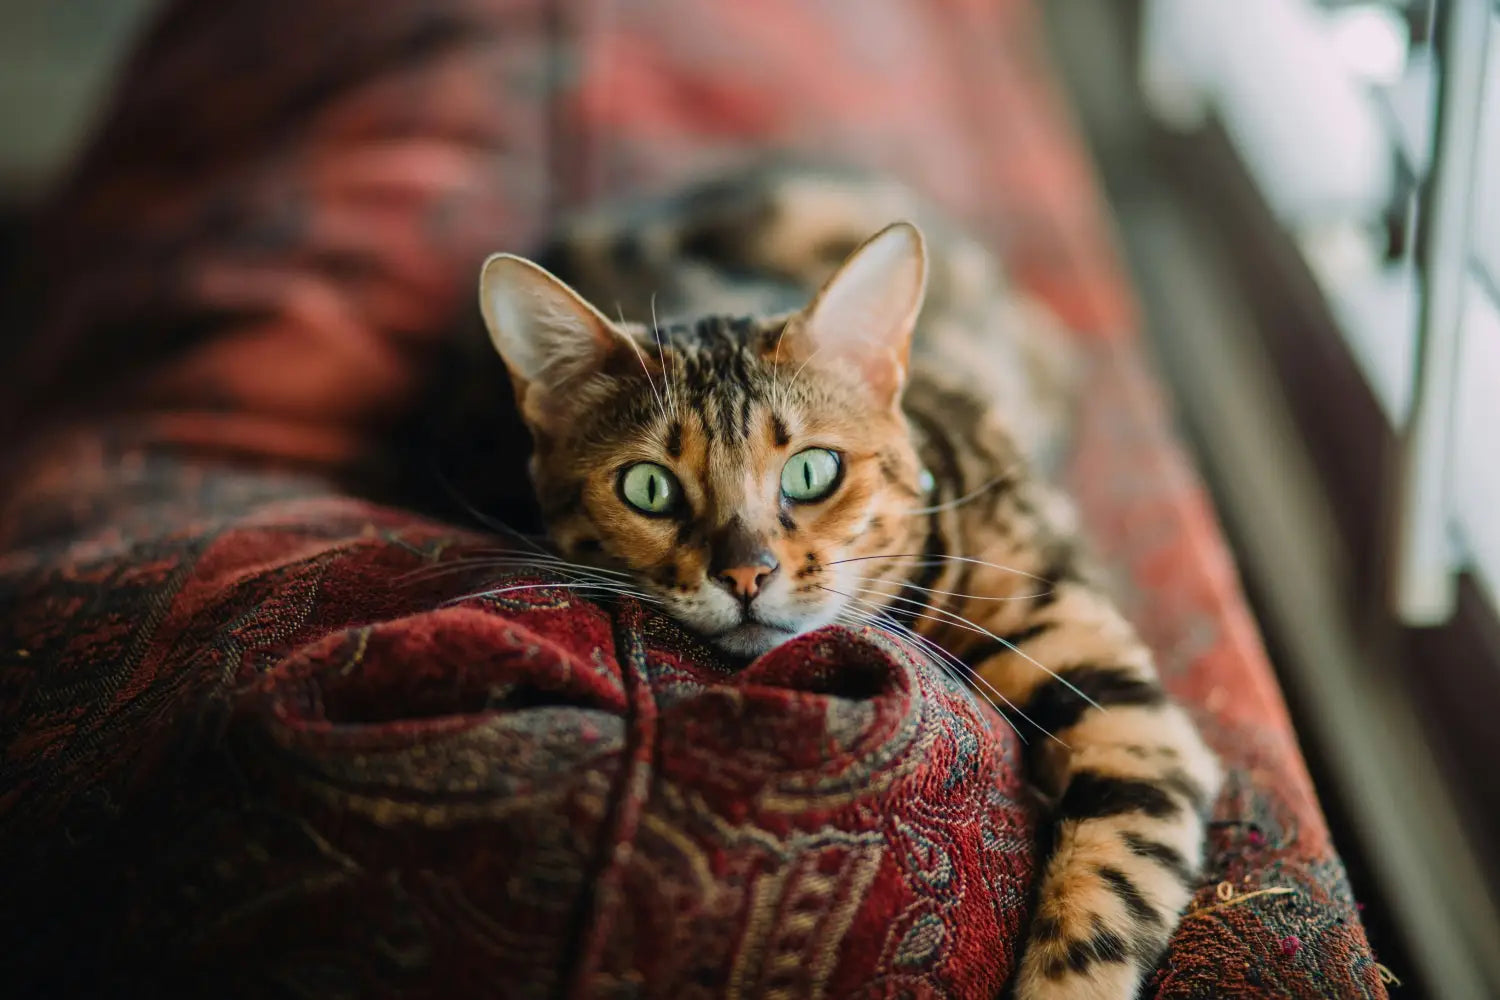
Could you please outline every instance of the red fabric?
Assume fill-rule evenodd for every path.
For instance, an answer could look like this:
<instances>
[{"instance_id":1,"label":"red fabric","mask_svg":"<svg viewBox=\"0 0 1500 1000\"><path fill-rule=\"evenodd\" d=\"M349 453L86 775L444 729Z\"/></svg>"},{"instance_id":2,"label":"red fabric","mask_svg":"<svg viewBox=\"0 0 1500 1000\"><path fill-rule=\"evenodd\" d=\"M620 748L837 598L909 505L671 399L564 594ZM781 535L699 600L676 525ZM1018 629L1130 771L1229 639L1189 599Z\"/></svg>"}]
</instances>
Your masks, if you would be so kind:
<instances>
[{"instance_id":1,"label":"red fabric","mask_svg":"<svg viewBox=\"0 0 1500 1000\"><path fill-rule=\"evenodd\" d=\"M891 983L967 996L993 993L1011 965L1031 871L1030 811L1009 796L1020 786L1018 757L956 693L877 638L840 632L807 637L737 673L631 601L610 612L554 587L450 602L486 584L483 572L435 572L492 542L353 500L267 494L264 478L221 474L196 497L192 471L166 458L149 461L115 483L174 498L148 504L152 519L187 530L191 550L163 540L112 546L107 525L28 577L22 633L27 662L6 672L29 708L27 737L7 747L7 885L50 906L7 910L6 940L35 943L6 963L46 957L37 977L73 975L63 955L81 952L77 896L56 897L58 840L66 839L70 887L108 885L100 936L105 982L63 980L73 989L161 982L196 995L265 995L296 987L321 997L358 982L409 997L605 995L635 978L661 998L725 991L856 994L879 969ZM101 575L112 579L107 602L69 601L66 595ZM228 509L248 511L212 528L197 519ZM88 702L71 692L115 683L119 688Z\"/></svg>"},{"instance_id":2,"label":"red fabric","mask_svg":"<svg viewBox=\"0 0 1500 1000\"><path fill-rule=\"evenodd\" d=\"M157 989L201 995L992 996L1013 968L1038 856L1015 737L874 636L829 629L733 675L678 629L628 602L603 607L552 589L449 602L495 578L434 569L497 543L351 494L417 401L437 350L470 303L482 253L531 246L558 208L602 194L666 185L754 145L828 154L905 176L996 240L1020 278L1075 325L1096 360L1070 479L1171 689L1190 704L1229 767L1203 887L1151 985L1157 996L1380 997L1384 991L1213 516L1142 369L1132 308L1087 169L1048 78L1026 0L674 2L185 0L170 8L133 63L103 130L39 232L37 323L22 361L6 371L0 414L28 422L6 459L0 523L0 933L0 982L49 995ZM515 454L496 454L496 475L520 475Z\"/></svg>"}]
</instances>

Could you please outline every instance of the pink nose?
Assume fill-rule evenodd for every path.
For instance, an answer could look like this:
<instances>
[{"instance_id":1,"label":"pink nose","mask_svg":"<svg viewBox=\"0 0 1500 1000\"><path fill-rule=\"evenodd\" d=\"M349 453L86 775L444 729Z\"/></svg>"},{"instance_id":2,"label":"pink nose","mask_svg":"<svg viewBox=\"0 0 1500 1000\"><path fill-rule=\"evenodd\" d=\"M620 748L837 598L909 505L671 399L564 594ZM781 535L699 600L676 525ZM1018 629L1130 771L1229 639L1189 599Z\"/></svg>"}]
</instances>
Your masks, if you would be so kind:
<instances>
[{"instance_id":1,"label":"pink nose","mask_svg":"<svg viewBox=\"0 0 1500 1000\"><path fill-rule=\"evenodd\" d=\"M754 598L760 591L763 581L773 573L777 567L774 561L768 565L760 564L731 567L719 570L718 578L734 595L742 599Z\"/></svg>"}]
</instances>

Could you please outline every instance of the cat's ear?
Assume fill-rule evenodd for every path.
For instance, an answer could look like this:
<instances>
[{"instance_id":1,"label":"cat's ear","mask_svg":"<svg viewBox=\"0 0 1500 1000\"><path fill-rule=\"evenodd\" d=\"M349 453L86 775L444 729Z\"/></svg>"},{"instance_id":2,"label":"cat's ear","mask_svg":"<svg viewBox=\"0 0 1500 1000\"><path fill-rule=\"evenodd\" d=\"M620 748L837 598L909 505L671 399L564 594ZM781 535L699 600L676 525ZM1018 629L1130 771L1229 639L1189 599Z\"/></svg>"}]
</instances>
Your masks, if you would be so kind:
<instances>
[{"instance_id":1,"label":"cat's ear","mask_svg":"<svg viewBox=\"0 0 1500 1000\"><path fill-rule=\"evenodd\" d=\"M480 280L480 308L491 339L516 383L522 413L534 421L557 415L569 389L605 369L620 351L629 349L625 335L574 290L538 264L511 254L494 254L484 262Z\"/></svg>"},{"instance_id":2,"label":"cat's ear","mask_svg":"<svg viewBox=\"0 0 1500 1000\"><path fill-rule=\"evenodd\" d=\"M897 406L906 375L913 332L925 293L927 270L925 243L919 230L909 222L896 222L869 239L847 258L803 312L793 320L796 338L806 358L850 365L884 404Z\"/></svg>"}]
</instances>

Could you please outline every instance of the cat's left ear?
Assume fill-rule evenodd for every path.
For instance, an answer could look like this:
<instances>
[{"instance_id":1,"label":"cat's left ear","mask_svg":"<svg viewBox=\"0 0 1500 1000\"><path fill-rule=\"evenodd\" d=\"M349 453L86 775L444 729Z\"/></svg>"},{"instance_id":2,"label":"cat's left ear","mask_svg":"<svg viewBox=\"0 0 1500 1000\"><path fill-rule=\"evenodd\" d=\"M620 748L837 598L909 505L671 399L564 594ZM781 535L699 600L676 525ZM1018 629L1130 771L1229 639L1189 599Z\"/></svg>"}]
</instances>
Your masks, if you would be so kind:
<instances>
[{"instance_id":1,"label":"cat's left ear","mask_svg":"<svg viewBox=\"0 0 1500 1000\"><path fill-rule=\"evenodd\" d=\"M610 368L611 364L629 350L628 337L569 286L536 263L510 254L495 254L484 262L480 280L480 306L491 340L507 366L517 390L517 401L523 416L536 427L567 419L579 386Z\"/></svg>"},{"instance_id":2,"label":"cat's left ear","mask_svg":"<svg viewBox=\"0 0 1500 1000\"><path fill-rule=\"evenodd\" d=\"M909 222L896 222L869 239L847 258L803 312L792 320L797 329L790 331L806 358L850 366L885 405L897 406L905 380L912 337L925 292L927 272L926 246L920 231Z\"/></svg>"}]
</instances>

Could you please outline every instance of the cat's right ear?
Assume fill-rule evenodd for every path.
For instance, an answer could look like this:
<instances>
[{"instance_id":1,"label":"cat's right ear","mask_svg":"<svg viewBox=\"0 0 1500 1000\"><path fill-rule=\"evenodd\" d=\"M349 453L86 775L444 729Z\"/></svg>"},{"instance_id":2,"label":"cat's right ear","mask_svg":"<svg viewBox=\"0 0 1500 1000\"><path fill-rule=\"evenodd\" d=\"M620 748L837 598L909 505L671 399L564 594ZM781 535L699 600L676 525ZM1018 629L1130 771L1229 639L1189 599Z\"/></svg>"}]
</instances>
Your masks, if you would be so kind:
<instances>
[{"instance_id":1,"label":"cat's right ear","mask_svg":"<svg viewBox=\"0 0 1500 1000\"><path fill-rule=\"evenodd\" d=\"M922 233L912 223L897 222L876 234L854 251L825 284L808 307L788 325L787 346L793 357L800 357L804 364L818 356L823 364L839 364L856 374L868 390L886 407L899 407L914 329L925 293L928 260Z\"/></svg>"},{"instance_id":2,"label":"cat's right ear","mask_svg":"<svg viewBox=\"0 0 1500 1000\"><path fill-rule=\"evenodd\" d=\"M604 370L617 351L629 349L623 333L565 283L532 261L510 254L494 254L483 263L480 280L480 307L490 338L513 377L522 414L536 423L559 416L569 390Z\"/></svg>"}]
</instances>

